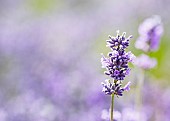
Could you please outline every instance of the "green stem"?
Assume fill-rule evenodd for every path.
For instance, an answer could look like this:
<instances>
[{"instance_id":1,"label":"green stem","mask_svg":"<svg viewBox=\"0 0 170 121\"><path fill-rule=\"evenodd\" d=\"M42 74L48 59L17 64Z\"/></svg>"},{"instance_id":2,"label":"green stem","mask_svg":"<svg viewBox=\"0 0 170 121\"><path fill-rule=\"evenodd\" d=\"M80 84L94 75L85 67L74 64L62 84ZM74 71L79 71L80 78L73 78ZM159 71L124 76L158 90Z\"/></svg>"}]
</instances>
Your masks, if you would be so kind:
<instances>
[{"instance_id":1,"label":"green stem","mask_svg":"<svg viewBox=\"0 0 170 121\"><path fill-rule=\"evenodd\" d=\"M113 121L113 115L114 103L114 92L111 96L111 104L110 117L110 121Z\"/></svg>"}]
</instances>

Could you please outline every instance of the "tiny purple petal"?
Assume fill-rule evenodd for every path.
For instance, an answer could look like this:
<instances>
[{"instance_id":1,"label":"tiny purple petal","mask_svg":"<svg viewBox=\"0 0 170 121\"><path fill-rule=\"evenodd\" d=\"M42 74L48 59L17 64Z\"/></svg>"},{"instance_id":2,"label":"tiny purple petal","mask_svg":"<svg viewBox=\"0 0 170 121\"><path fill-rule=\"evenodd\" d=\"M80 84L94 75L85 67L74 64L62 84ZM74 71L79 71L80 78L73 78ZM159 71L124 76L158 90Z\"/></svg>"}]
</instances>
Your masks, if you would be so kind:
<instances>
[{"instance_id":1,"label":"tiny purple petal","mask_svg":"<svg viewBox=\"0 0 170 121\"><path fill-rule=\"evenodd\" d=\"M131 82L128 82L124 87L123 89L126 91L129 91L130 90L130 86Z\"/></svg>"},{"instance_id":2,"label":"tiny purple petal","mask_svg":"<svg viewBox=\"0 0 170 121\"><path fill-rule=\"evenodd\" d=\"M128 68L125 72L126 75L129 75L131 69Z\"/></svg>"},{"instance_id":3,"label":"tiny purple petal","mask_svg":"<svg viewBox=\"0 0 170 121\"><path fill-rule=\"evenodd\" d=\"M135 58L136 58L134 54L130 51L125 54L126 56L129 60L129 62L134 62Z\"/></svg>"},{"instance_id":4,"label":"tiny purple petal","mask_svg":"<svg viewBox=\"0 0 170 121\"><path fill-rule=\"evenodd\" d=\"M106 68L110 63L110 59L106 58L103 54L101 54L102 56L101 60L102 66L102 68Z\"/></svg>"}]
</instances>

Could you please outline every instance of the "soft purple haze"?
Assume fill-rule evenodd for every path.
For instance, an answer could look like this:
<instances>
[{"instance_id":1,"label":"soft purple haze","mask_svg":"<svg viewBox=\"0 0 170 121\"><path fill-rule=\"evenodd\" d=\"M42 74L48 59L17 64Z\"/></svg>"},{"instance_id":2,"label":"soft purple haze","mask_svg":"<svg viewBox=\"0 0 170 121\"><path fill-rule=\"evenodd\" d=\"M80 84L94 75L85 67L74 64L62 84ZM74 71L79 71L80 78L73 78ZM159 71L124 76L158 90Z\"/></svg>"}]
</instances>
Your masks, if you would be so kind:
<instances>
[{"instance_id":1,"label":"soft purple haze","mask_svg":"<svg viewBox=\"0 0 170 121\"><path fill-rule=\"evenodd\" d=\"M104 41L108 34L114 34L114 31L118 29L134 34L134 41L137 35L137 30L139 23L139 19L143 20L154 13L158 13L162 17L162 21L165 23L165 27L167 38L169 37L169 27L168 27L170 19L169 15L170 9L168 5L169 1L164 1L158 0L156 3L154 0L134 1L129 0L127 1L108 1L94 0L90 1L74 0L67 1L63 0L1 0L0 3L0 121L76 121L100 121L102 110L109 108L109 97L104 95L101 90L102 87L100 83L102 81L106 78L102 73L100 66L100 52L106 53ZM159 87L155 94L153 88L146 88L147 93L143 93L148 100L144 100L146 107L151 104L160 112L157 120L161 120L168 121L170 112L169 109L169 99L167 96L169 93L169 88L167 83L167 87L163 88ZM134 87L131 86L130 94L126 93L127 97L122 97L118 103L117 99L115 109L120 112L129 105L133 105L133 99L128 95L133 95ZM169 59L165 59L170 51L166 48L166 52L163 58L162 69L168 69ZM156 100L156 96L154 96L154 100L148 99L151 95L159 95L159 99L163 102L161 111L159 106L160 102ZM133 80L129 80L132 85L136 82L130 76L129 78ZM164 73L169 71L163 70L165 71L160 70ZM137 74L135 73L131 73L132 76ZM166 39L167 44L170 39ZM154 81L157 82L157 77ZM131 48L135 51L134 47Z\"/></svg>"}]
</instances>

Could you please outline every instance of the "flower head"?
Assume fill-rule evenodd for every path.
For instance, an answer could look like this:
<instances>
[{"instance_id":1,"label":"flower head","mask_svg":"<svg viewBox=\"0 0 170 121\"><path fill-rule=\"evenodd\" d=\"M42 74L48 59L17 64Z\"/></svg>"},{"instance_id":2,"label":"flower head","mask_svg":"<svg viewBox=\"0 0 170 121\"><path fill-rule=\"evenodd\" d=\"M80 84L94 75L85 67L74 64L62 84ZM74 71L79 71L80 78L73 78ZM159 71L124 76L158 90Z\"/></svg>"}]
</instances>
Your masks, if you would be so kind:
<instances>
[{"instance_id":1,"label":"flower head","mask_svg":"<svg viewBox=\"0 0 170 121\"><path fill-rule=\"evenodd\" d=\"M119 35L119 31L117 31L117 36L115 37L113 37L109 35L109 38L111 39L107 40L106 39L107 45L107 46L111 48L113 50L125 49L126 48L129 46L129 41L131 37L132 39L132 35L127 38L126 37L125 38L126 34L124 31L122 35Z\"/></svg>"},{"instance_id":2,"label":"flower head","mask_svg":"<svg viewBox=\"0 0 170 121\"><path fill-rule=\"evenodd\" d=\"M103 87L103 92L108 95L110 95L114 93L115 95L122 96L124 91L126 90L126 91L130 89L129 86L131 84L129 84L124 88L121 87L122 84L121 84L125 77L127 75L130 73L130 69L128 65L129 62L133 62L135 58L134 53L133 55L131 51L127 52L125 50L129 45L129 41L132 36L130 36L127 38L125 37L126 33L125 32L121 35L119 35L119 31L117 31L117 35L118 36L114 37L109 36L110 40L107 40L107 46L109 46L110 47L112 51L108 53L108 57L106 57L102 54L101 62L102 64L102 68L106 68L106 70L104 73L112 78L113 78L114 81L106 80L105 82L107 83L102 83Z\"/></svg>"},{"instance_id":3,"label":"flower head","mask_svg":"<svg viewBox=\"0 0 170 121\"><path fill-rule=\"evenodd\" d=\"M118 33L116 37L110 37L110 40L107 40L107 42L108 46L113 50L107 54L110 57L106 58L103 54L101 59L102 67L105 68L106 68L105 74L108 75L115 80L124 80L125 76L128 75L130 70L128 66L128 62L133 62L134 58L135 58L134 54L133 54L129 51L130 52L125 52L125 50L128 46L129 45L129 41L132 36L125 38L125 33L123 33L121 37Z\"/></svg>"},{"instance_id":4,"label":"flower head","mask_svg":"<svg viewBox=\"0 0 170 121\"><path fill-rule=\"evenodd\" d=\"M158 49L159 45L160 39L163 33L163 26L161 22L161 20L159 16L152 16L152 17L147 19L140 25L138 30L139 32L140 37L137 40L135 44L135 47L142 50L147 52L148 51L156 51Z\"/></svg>"}]
</instances>

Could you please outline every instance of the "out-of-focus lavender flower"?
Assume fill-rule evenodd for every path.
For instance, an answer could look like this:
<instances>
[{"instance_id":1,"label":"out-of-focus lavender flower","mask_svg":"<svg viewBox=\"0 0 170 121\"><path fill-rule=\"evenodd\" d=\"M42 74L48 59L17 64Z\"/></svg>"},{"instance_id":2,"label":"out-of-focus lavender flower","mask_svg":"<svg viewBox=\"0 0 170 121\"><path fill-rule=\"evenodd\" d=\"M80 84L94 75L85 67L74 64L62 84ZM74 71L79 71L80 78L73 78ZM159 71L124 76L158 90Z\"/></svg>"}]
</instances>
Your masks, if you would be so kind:
<instances>
[{"instance_id":1,"label":"out-of-focus lavender flower","mask_svg":"<svg viewBox=\"0 0 170 121\"><path fill-rule=\"evenodd\" d=\"M124 108L121 112L117 111L114 110L114 121L142 121L140 120L144 121L148 121L148 118L146 114L142 111L140 112L135 110L131 108ZM103 111L102 109L101 119L104 121L109 121L109 111L105 109Z\"/></svg>"},{"instance_id":2,"label":"out-of-focus lavender flower","mask_svg":"<svg viewBox=\"0 0 170 121\"><path fill-rule=\"evenodd\" d=\"M1 109L0 110L0 121L6 121L7 119L8 114L7 113L5 110Z\"/></svg>"},{"instance_id":3,"label":"out-of-focus lavender flower","mask_svg":"<svg viewBox=\"0 0 170 121\"><path fill-rule=\"evenodd\" d=\"M110 116L108 115L110 114L108 110L104 109L103 111L102 109L101 119L105 121L109 121ZM114 111L114 121L121 121L121 113L118 111Z\"/></svg>"},{"instance_id":4,"label":"out-of-focus lavender flower","mask_svg":"<svg viewBox=\"0 0 170 121\"><path fill-rule=\"evenodd\" d=\"M147 115L146 117L145 113L141 112L139 112L131 108L124 108L122 112L122 120L120 121L147 121Z\"/></svg>"},{"instance_id":5,"label":"out-of-focus lavender flower","mask_svg":"<svg viewBox=\"0 0 170 121\"><path fill-rule=\"evenodd\" d=\"M139 27L139 31L138 29L140 37L138 39L135 44L135 47L142 50L147 52L148 51L156 51L158 49L160 41L160 39L163 33L163 27L161 22L161 18L158 16L151 16L153 17L146 19Z\"/></svg>"},{"instance_id":6,"label":"out-of-focus lavender flower","mask_svg":"<svg viewBox=\"0 0 170 121\"><path fill-rule=\"evenodd\" d=\"M106 79L106 83L102 83L103 87L103 92L105 92L105 94L110 95L113 93L116 95L122 96L123 91L127 91L131 88L129 88L130 83L127 83L129 84L124 87L126 88L121 88L122 84L122 80L124 80L125 76L129 74L130 70L129 66L128 68L128 63L133 61L135 57L130 51L128 52L125 51L125 50L129 45L129 41L132 36L130 36L127 38L125 37L126 33L124 32L120 37L119 32L120 31L117 31L117 35L118 36L114 37L109 36L110 40L106 40L107 42L107 46L111 48L112 51L108 53L108 58L107 58L102 54L101 62L102 64L102 68L106 68L105 74L113 78L113 81L107 80Z\"/></svg>"},{"instance_id":7,"label":"out-of-focus lavender flower","mask_svg":"<svg viewBox=\"0 0 170 121\"><path fill-rule=\"evenodd\" d=\"M24 93L19 96L18 96L7 102L7 106L5 106L5 111L1 110L0 111L0 120L5 121L11 121L9 120L16 121L22 121L20 120L28 121L32 120L41 121L54 121L58 115L58 113L55 107L54 103L53 103L47 99L44 98L34 94L35 93L31 91L29 92Z\"/></svg>"},{"instance_id":8,"label":"out-of-focus lavender flower","mask_svg":"<svg viewBox=\"0 0 170 121\"><path fill-rule=\"evenodd\" d=\"M134 64L135 65L140 67L144 69L149 69L154 68L157 64L157 62L155 58L151 58L148 56L144 54L141 55L135 59Z\"/></svg>"}]
</instances>

